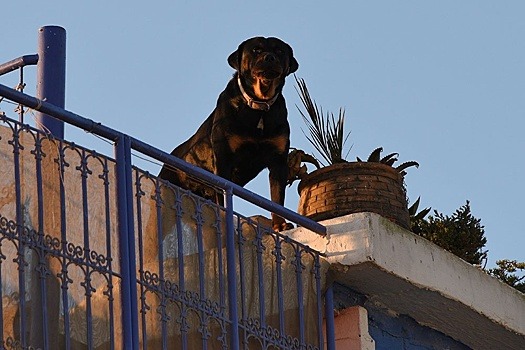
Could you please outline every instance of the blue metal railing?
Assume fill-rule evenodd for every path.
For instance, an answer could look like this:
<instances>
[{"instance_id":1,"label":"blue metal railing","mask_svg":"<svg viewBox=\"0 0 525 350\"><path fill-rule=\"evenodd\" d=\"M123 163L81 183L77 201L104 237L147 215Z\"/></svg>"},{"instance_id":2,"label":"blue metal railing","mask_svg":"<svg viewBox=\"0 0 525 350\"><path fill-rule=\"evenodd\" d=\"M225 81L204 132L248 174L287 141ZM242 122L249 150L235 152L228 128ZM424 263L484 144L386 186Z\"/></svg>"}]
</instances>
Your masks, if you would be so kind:
<instances>
[{"instance_id":1,"label":"blue metal railing","mask_svg":"<svg viewBox=\"0 0 525 350\"><path fill-rule=\"evenodd\" d=\"M25 55L12 60L0 65L0 76L19 69L19 82L17 88L18 91L23 92L25 87L24 78L24 67L27 66L36 65L40 59L37 53L32 55ZM19 119L20 123L24 121L24 108L20 105L18 109ZM0 102L2 102L3 97L0 98Z\"/></svg>"},{"instance_id":2,"label":"blue metal railing","mask_svg":"<svg viewBox=\"0 0 525 350\"><path fill-rule=\"evenodd\" d=\"M59 26L45 26L39 28L38 39L38 53L39 59L37 67L37 87L36 96L41 99L61 108L65 108L66 57L66 30ZM59 138L64 138L64 123L44 113L37 112L36 117L37 123L45 127L48 132Z\"/></svg>"},{"instance_id":3,"label":"blue metal railing","mask_svg":"<svg viewBox=\"0 0 525 350\"><path fill-rule=\"evenodd\" d=\"M34 55L25 55L12 60L0 65L0 76L24 67L30 65L36 65L38 61L39 58L37 54L32 54Z\"/></svg>"},{"instance_id":4,"label":"blue metal railing","mask_svg":"<svg viewBox=\"0 0 525 350\"><path fill-rule=\"evenodd\" d=\"M68 111L36 98L22 93L0 84L0 95L10 100L21 104L32 109L51 115L55 118L82 129L92 134L100 136L116 143L121 137L125 137L129 138L130 149L133 149L143 154L189 174L225 191L231 190L232 194L239 197L264 209L275 213L289 219L291 221L322 235L326 234L326 228L320 224L279 205L236 184L224 179L186 162L148 144L123 133L117 131L102 124L80 116L72 112Z\"/></svg>"},{"instance_id":5,"label":"blue metal railing","mask_svg":"<svg viewBox=\"0 0 525 350\"><path fill-rule=\"evenodd\" d=\"M232 209L234 195L320 234L325 234L324 227L239 186L191 165L139 140L46 102L0 85L0 96L78 127L114 142L115 160L47 135L7 118L1 118L11 129L9 137L3 140L13 148L13 156L7 159L13 166L16 191L14 218L10 218L0 210L0 230L5 240L17 247L18 288L20 321L14 325L19 330L6 338L4 320L0 319L4 331L0 348L39 346L53 349L57 332L64 335L60 344L65 348L95 348L101 345L94 328L100 292L104 297L104 326L110 335L103 340L111 348L135 349L180 348L212 348L245 349L274 347L284 349L323 348L326 339L328 349L333 349L333 306L329 287L326 300L326 337L322 333L324 269L320 254L271 230L254 219L243 217ZM226 203L223 208L165 182L132 166L131 149L179 169L223 191ZM28 249L38 256L38 265L43 271L38 284L25 267ZM27 182L30 162L29 178L35 178L34 190L37 204L31 203L31 190L21 190L22 178ZM41 320L25 319L27 307L40 310ZM75 190L80 190L78 209L70 209ZM71 301L74 289L83 290L84 297ZM49 309L58 302L64 310L59 315ZM56 277L58 288L50 287L49 272ZM78 217L82 218L82 235L76 235ZM83 272L72 278L71 266L79 267ZM0 278L4 284L2 266L7 260L0 255ZM35 284L39 291L25 292L25 286ZM56 198L57 208L49 208L49 198ZM55 214L59 218L56 228L50 221ZM58 187L49 190L47 181ZM97 242L100 228L103 243ZM113 263L117 256L119 260L118 270ZM54 171L58 172L54 180L49 178ZM106 253L95 253L95 246ZM36 221L31 219L33 205ZM37 296L43 301L36 307ZM54 291L61 297L54 300ZM104 282L92 282L100 277ZM57 325L48 321L57 319ZM100 211L99 216L90 213Z\"/></svg>"},{"instance_id":6,"label":"blue metal railing","mask_svg":"<svg viewBox=\"0 0 525 350\"><path fill-rule=\"evenodd\" d=\"M126 135L120 135L115 145L115 152L117 179L117 195L119 199L117 211L119 232L121 264L122 282L125 286L122 290L123 318L123 344L126 349L133 349L137 347L138 341L138 330L137 323L133 321L138 319L138 311L136 302L137 296L135 282L136 261L133 255L135 251L134 242L134 236L133 207L132 200L133 196L132 183L132 170L130 140Z\"/></svg>"}]
</instances>

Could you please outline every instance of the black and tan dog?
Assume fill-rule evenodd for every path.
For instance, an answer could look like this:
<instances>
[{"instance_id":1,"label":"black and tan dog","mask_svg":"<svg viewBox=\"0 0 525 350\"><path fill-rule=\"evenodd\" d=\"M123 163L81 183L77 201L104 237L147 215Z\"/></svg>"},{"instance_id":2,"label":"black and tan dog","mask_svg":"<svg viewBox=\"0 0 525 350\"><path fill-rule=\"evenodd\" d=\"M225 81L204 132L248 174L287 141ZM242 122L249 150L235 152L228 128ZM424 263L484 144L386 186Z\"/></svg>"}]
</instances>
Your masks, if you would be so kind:
<instances>
[{"instance_id":1,"label":"black and tan dog","mask_svg":"<svg viewBox=\"0 0 525 350\"><path fill-rule=\"evenodd\" d=\"M290 130L287 118L287 111L284 98L281 93L284 85L286 76L298 70L298 64L289 45L277 38L254 37L245 41L228 58L228 64L237 71L218 98L216 108L191 138L173 150L171 154L242 186L246 184L258 175L263 169L268 168L270 185L271 200L279 204L284 205L285 190L288 168L287 163ZM215 193L211 188L191 179L184 173L164 166L158 176L177 185L188 189L201 196L215 200ZM272 225L274 230L280 231L291 227L279 216L272 213Z\"/></svg>"}]
</instances>

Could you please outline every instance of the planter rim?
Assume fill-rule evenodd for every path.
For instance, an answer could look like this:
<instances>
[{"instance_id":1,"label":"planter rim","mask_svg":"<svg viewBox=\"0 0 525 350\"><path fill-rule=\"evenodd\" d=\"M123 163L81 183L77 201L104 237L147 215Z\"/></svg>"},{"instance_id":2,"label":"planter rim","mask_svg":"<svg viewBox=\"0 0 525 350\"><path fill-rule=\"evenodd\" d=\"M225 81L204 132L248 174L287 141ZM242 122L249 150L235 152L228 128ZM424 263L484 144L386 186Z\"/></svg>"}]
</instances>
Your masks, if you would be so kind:
<instances>
[{"instance_id":1,"label":"planter rim","mask_svg":"<svg viewBox=\"0 0 525 350\"><path fill-rule=\"evenodd\" d=\"M410 224L404 180L404 176L395 168L389 165L378 162L348 162L331 165L314 171L303 177L298 186L298 190L300 198L298 209L299 213L317 221L358 212L373 212L391 220L400 226L409 229Z\"/></svg>"},{"instance_id":2,"label":"planter rim","mask_svg":"<svg viewBox=\"0 0 525 350\"><path fill-rule=\"evenodd\" d=\"M329 173L339 170L339 171L355 169L360 169L372 172L386 173L395 179L403 180L403 177L396 168L389 165L378 162L363 162L354 161L350 162L338 163L322 167L307 174L300 180L297 189L300 195L303 188L313 182L317 182Z\"/></svg>"}]
</instances>

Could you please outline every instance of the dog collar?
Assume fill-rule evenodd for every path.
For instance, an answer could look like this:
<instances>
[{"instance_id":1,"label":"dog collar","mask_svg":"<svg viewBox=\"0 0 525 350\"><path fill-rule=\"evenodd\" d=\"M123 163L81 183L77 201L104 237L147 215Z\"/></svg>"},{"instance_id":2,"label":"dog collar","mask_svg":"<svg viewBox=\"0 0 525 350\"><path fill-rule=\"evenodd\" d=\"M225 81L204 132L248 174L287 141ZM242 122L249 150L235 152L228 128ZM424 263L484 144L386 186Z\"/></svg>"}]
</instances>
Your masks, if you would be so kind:
<instances>
[{"instance_id":1,"label":"dog collar","mask_svg":"<svg viewBox=\"0 0 525 350\"><path fill-rule=\"evenodd\" d=\"M238 85L243 96L249 107L253 109L258 110L268 111L279 96L279 93L274 96L273 98L267 101L259 101L252 98L247 94L243 87L241 82L240 75L238 75L238 80L237 78Z\"/></svg>"}]
</instances>

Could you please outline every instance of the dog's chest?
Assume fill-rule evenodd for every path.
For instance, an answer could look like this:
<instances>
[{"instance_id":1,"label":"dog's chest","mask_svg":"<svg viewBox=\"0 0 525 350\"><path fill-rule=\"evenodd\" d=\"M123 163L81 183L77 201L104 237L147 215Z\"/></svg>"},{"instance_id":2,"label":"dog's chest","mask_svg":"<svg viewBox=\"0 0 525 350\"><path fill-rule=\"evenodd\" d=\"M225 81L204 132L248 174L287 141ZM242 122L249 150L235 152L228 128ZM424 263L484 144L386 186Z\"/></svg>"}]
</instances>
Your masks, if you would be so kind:
<instances>
[{"instance_id":1,"label":"dog's chest","mask_svg":"<svg viewBox=\"0 0 525 350\"><path fill-rule=\"evenodd\" d=\"M227 138L230 149L234 154L243 153L248 153L255 157L264 156L262 152L266 153L279 154L286 152L288 146L289 132L289 128L287 124L278 125L274 118L268 117L261 113L255 113L246 117L234 127L230 129Z\"/></svg>"},{"instance_id":2,"label":"dog's chest","mask_svg":"<svg viewBox=\"0 0 525 350\"><path fill-rule=\"evenodd\" d=\"M277 136L263 138L232 134L228 138L228 144L230 149L234 155L248 154L253 157L263 157L269 154L281 154L287 151L286 150L288 145L288 137L285 135L275 135Z\"/></svg>"}]
</instances>

